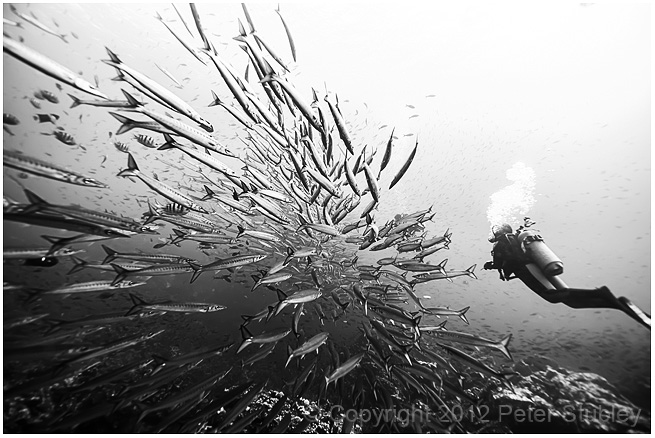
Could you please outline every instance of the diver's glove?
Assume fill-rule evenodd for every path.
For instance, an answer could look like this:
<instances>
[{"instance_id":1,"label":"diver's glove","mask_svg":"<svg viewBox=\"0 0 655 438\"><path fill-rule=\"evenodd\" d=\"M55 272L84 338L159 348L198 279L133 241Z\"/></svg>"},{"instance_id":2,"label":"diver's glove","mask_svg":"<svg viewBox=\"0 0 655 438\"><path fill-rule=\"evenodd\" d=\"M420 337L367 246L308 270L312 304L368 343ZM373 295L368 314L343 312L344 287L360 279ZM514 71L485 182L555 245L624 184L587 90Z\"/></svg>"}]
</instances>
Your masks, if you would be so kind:
<instances>
[{"instance_id":1,"label":"diver's glove","mask_svg":"<svg viewBox=\"0 0 655 438\"><path fill-rule=\"evenodd\" d=\"M496 269L494 265L493 261L489 261L485 263L483 267L484 270L491 270Z\"/></svg>"}]
</instances>

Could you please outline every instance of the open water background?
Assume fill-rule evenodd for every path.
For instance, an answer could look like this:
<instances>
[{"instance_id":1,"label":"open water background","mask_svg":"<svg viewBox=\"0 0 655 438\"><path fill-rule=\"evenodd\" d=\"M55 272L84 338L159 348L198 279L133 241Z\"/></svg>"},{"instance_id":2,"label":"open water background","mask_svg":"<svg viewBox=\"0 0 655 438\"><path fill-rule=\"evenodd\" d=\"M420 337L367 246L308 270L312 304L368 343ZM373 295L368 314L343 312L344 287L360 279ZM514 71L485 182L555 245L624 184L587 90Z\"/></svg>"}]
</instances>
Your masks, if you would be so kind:
<instances>
[{"instance_id":1,"label":"open water background","mask_svg":"<svg viewBox=\"0 0 655 438\"><path fill-rule=\"evenodd\" d=\"M468 332L495 338L513 332L511 348L516 360L535 354L547 356L568 369L595 372L607 378L635 403L650 410L650 332L615 310L576 310L546 303L518 281L500 282L496 272L480 270L489 257L487 209L492 194L509 184L504 172L519 160L536 171L536 203L529 213L549 245L565 263L564 282L580 289L606 285L618 296L626 296L650 314L651 303L650 210L651 141L650 4L530 3L327 3L281 3L297 47L298 59L290 78L310 101L312 85L322 97L325 87L336 92L355 143L379 146L377 164L392 127L398 137L388 170L381 176L382 200L376 221L381 224L395 215L434 206L435 220L427 226L430 236L453 231L451 249L428 259L436 263L448 256L450 269L464 269L477 262L479 280L457 278L454 283L430 282L416 287L426 306L470 307ZM179 157L144 148L128 135L109 138L119 125L104 109L85 106L69 109L69 98L55 88L54 81L4 54L3 59L3 110L21 119L12 136L4 133L2 146L70 166L109 184L111 189L88 189L31 177L20 182L54 204L74 203L138 218L146 210L144 202L150 195L143 184L114 176L126 166L126 156L114 149L113 140L129 143L140 166L170 182L181 178L155 156L174 162ZM154 62L170 71L185 87L174 91L214 123L216 137L231 149L242 150L238 125L219 107L206 108L213 90L225 98L229 92L213 68L200 65L155 18L156 11L183 31L171 4L20 4L19 11L32 11L40 20L69 35L69 45L25 23L23 29L5 28L6 32L92 80L97 74L101 90L115 99L120 97L120 83L110 81L115 72L99 60L106 59L105 45L125 62L162 83L170 83ZM186 319L167 349L188 343L200 346L207 339L239 339L240 314L255 313L275 299L271 291L249 292L253 280L237 273L232 282L213 280L208 272L190 286L189 275L153 278L137 292L146 298L218 302L230 310ZM199 4L202 21L223 54L242 73L246 57L231 39L237 32L237 17L245 23L239 3ZM89 271L66 277L71 263L62 261L57 267L41 270L4 266L4 280L46 287L98 278L109 279L113 275ZM131 305L126 293L100 300L95 293L77 298L43 300L37 305L70 318ZM271 3L247 4L259 33L287 60L291 59L284 30ZM44 246L40 234L67 235L71 233L4 222L3 247ZM54 128L31 120L35 113L59 113L59 124L87 148L86 152L40 134ZM116 250L151 249L158 237L142 236L108 242ZM385 190L419 136L419 150L409 172L392 191ZM24 98L41 88L54 92L61 99L57 105L44 101L38 111ZM3 193L23 202L22 189L7 177L18 172L3 169ZM208 261L190 241L164 250ZM26 313L19 303L4 295L4 319ZM90 261L105 257L98 243L81 256ZM363 253L362 264L387 256L387 252ZM345 335L336 343L355 352L360 348ZM306 332L319 331L313 317L307 319ZM19 21L4 4L3 16ZM179 7L193 26L187 6ZM64 85L64 91L81 96Z\"/></svg>"}]
</instances>

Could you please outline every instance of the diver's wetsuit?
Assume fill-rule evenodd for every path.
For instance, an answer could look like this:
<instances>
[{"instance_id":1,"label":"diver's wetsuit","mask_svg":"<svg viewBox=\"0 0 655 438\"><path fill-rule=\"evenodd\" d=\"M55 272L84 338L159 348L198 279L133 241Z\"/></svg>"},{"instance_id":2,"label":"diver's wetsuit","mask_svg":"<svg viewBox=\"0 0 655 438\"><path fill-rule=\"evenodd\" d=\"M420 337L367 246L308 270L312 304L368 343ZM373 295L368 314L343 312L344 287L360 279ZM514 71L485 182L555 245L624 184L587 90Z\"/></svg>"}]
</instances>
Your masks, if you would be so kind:
<instances>
[{"instance_id":1,"label":"diver's wetsuit","mask_svg":"<svg viewBox=\"0 0 655 438\"><path fill-rule=\"evenodd\" d=\"M606 286L596 289L557 288L553 278L543 275L522 250L516 234L509 233L496 236L494 247L492 251L493 261L487 262L483 268L488 270L497 269L502 280L509 280L515 278L521 279L527 286L541 297L551 303L562 303L572 308L614 308L622 311L650 329L650 316L639 309L626 298L622 297L617 298Z\"/></svg>"}]
</instances>

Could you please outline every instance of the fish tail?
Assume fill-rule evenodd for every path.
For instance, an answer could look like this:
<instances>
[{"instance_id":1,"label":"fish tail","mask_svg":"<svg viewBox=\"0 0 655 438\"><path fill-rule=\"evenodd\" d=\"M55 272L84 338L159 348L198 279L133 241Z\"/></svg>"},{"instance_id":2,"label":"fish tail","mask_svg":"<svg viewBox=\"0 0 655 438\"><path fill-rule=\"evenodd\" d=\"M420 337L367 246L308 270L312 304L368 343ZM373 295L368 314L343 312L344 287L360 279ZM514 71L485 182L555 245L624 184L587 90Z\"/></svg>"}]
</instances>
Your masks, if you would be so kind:
<instances>
[{"instance_id":1,"label":"fish tail","mask_svg":"<svg viewBox=\"0 0 655 438\"><path fill-rule=\"evenodd\" d=\"M247 325L252 320L253 316L249 315L241 315L241 317L244 321L242 325Z\"/></svg>"},{"instance_id":2,"label":"fish tail","mask_svg":"<svg viewBox=\"0 0 655 438\"><path fill-rule=\"evenodd\" d=\"M43 235L41 237L43 238L51 244L50 248L46 254L46 256L50 256L55 252L60 249L64 247L67 242L68 244L68 239L56 238L58 237Z\"/></svg>"},{"instance_id":3,"label":"fish tail","mask_svg":"<svg viewBox=\"0 0 655 438\"><path fill-rule=\"evenodd\" d=\"M22 213L26 214L30 214L39 211L48 204L45 200L41 198L33 192L28 189L24 189L24 192L27 198L30 205L24 209Z\"/></svg>"},{"instance_id":4,"label":"fish tail","mask_svg":"<svg viewBox=\"0 0 655 438\"><path fill-rule=\"evenodd\" d=\"M474 264L466 270L467 275L472 278L477 279L477 277L473 272L477 265L475 264Z\"/></svg>"},{"instance_id":5,"label":"fish tail","mask_svg":"<svg viewBox=\"0 0 655 438\"><path fill-rule=\"evenodd\" d=\"M249 345L251 344L251 342L250 338L244 338L237 350L237 354L240 352Z\"/></svg>"},{"instance_id":6,"label":"fish tail","mask_svg":"<svg viewBox=\"0 0 655 438\"><path fill-rule=\"evenodd\" d=\"M288 358L285 364L284 368L286 368L292 359L293 357L292 353L293 351L289 345L287 345L287 350Z\"/></svg>"},{"instance_id":7,"label":"fish tail","mask_svg":"<svg viewBox=\"0 0 655 438\"><path fill-rule=\"evenodd\" d=\"M245 230L241 225L237 225L238 231L236 238L239 238L245 231Z\"/></svg>"},{"instance_id":8,"label":"fish tail","mask_svg":"<svg viewBox=\"0 0 655 438\"><path fill-rule=\"evenodd\" d=\"M133 303L133 305L128 311L125 316L128 316L137 313L138 309L143 305L147 304L144 300L134 294L130 293L130 297Z\"/></svg>"},{"instance_id":9,"label":"fish tail","mask_svg":"<svg viewBox=\"0 0 655 438\"><path fill-rule=\"evenodd\" d=\"M191 278L190 283L193 283L203 271L202 266L196 263L189 261L188 263L190 266L194 271Z\"/></svg>"},{"instance_id":10,"label":"fish tail","mask_svg":"<svg viewBox=\"0 0 655 438\"><path fill-rule=\"evenodd\" d=\"M113 112L109 112L110 116L111 115L122 124L116 133L118 135L125 133L136 127L134 121L120 114Z\"/></svg>"},{"instance_id":11,"label":"fish tail","mask_svg":"<svg viewBox=\"0 0 655 438\"><path fill-rule=\"evenodd\" d=\"M468 320L465 315L466 313L470 308L470 306L468 306L458 311L457 312L457 316L458 316L468 325L470 324Z\"/></svg>"},{"instance_id":12,"label":"fish tail","mask_svg":"<svg viewBox=\"0 0 655 438\"><path fill-rule=\"evenodd\" d=\"M103 244L102 243L102 248L103 248L107 255L107 257L103 260L103 264L107 264L111 261L113 261L116 257L117 251L114 250Z\"/></svg>"},{"instance_id":13,"label":"fish tail","mask_svg":"<svg viewBox=\"0 0 655 438\"><path fill-rule=\"evenodd\" d=\"M177 145L174 139L168 134L164 134L164 135L166 142L156 149L161 150L165 150L173 148Z\"/></svg>"},{"instance_id":14,"label":"fish tail","mask_svg":"<svg viewBox=\"0 0 655 438\"><path fill-rule=\"evenodd\" d=\"M114 280L113 282L112 280L111 286L114 286L125 279L129 271L126 269L116 264L112 263L110 264L117 273L117 275Z\"/></svg>"},{"instance_id":15,"label":"fish tail","mask_svg":"<svg viewBox=\"0 0 655 438\"><path fill-rule=\"evenodd\" d=\"M88 263L84 260L73 255L70 256L74 263L74 265L66 275L70 275L81 270L85 268Z\"/></svg>"},{"instance_id":16,"label":"fish tail","mask_svg":"<svg viewBox=\"0 0 655 438\"><path fill-rule=\"evenodd\" d=\"M268 313L266 317L266 322L268 322L274 314L275 310L276 310L277 306L268 306Z\"/></svg>"},{"instance_id":17,"label":"fish tail","mask_svg":"<svg viewBox=\"0 0 655 438\"><path fill-rule=\"evenodd\" d=\"M131 94L124 90L121 90L125 96L128 102L132 108L136 108L140 106L142 106L142 104L135 99Z\"/></svg>"},{"instance_id":18,"label":"fish tail","mask_svg":"<svg viewBox=\"0 0 655 438\"><path fill-rule=\"evenodd\" d=\"M507 357L511 360L513 361L513 358L510 352L507 347L512 338L512 334L511 333L498 342L498 349Z\"/></svg>"},{"instance_id":19,"label":"fish tail","mask_svg":"<svg viewBox=\"0 0 655 438\"><path fill-rule=\"evenodd\" d=\"M71 108L81 105L81 100L79 99L75 96L71 94L68 94L68 95L73 101L73 102L70 107Z\"/></svg>"},{"instance_id":20,"label":"fish tail","mask_svg":"<svg viewBox=\"0 0 655 438\"><path fill-rule=\"evenodd\" d=\"M111 61L115 63L122 63L122 62L119 57L108 48L106 46L106 50L109 56Z\"/></svg>"},{"instance_id":21,"label":"fish tail","mask_svg":"<svg viewBox=\"0 0 655 438\"><path fill-rule=\"evenodd\" d=\"M259 81L259 83L263 83L270 82L276 80L277 76L272 73L270 73L266 75Z\"/></svg>"},{"instance_id":22,"label":"fish tail","mask_svg":"<svg viewBox=\"0 0 655 438\"><path fill-rule=\"evenodd\" d=\"M216 93L212 90L211 89L213 100L208 106L209 107L219 105L222 103L220 99Z\"/></svg>"},{"instance_id":23,"label":"fish tail","mask_svg":"<svg viewBox=\"0 0 655 438\"><path fill-rule=\"evenodd\" d=\"M347 302L341 305L342 311L344 311L345 312L347 308L348 308L351 303L349 302Z\"/></svg>"},{"instance_id":24,"label":"fish tail","mask_svg":"<svg viewBox=\"0 0 655 438\"><path fill-rule=\"evenodd\" d=\"M137 170L138 171L139 169L135 160L131 153L128 153L128 170L131 171Z\"/></svg>"}]
</instances>

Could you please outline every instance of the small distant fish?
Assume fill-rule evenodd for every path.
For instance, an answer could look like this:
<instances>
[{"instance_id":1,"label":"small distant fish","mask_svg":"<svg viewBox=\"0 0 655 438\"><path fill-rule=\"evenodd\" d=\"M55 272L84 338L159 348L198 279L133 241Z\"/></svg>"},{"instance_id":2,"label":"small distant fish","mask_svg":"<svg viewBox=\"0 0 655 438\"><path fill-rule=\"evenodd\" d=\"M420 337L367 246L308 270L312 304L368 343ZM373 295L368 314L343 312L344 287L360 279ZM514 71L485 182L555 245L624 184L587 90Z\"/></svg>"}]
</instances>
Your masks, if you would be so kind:
<instances>
[{"instance_id":1,"label":"small distant fish","mask_svg":"<svg viewBox=\"0 0 655 438\"><path fill-rule=\"evenodd\" d=\"M14 136L15 134L9 129L7 125L3 124L3 130L9 134L9 135Z\"/></svg>"},{"instance_id":2,"label":"small distant fish","mask_svg":"<svg viewBox=\"0 0 655 438\"><path fill-rule=\"evenodd\" d=\"M20 122L17 117L11 114L7 113L3 113L3 124L14 125L18 125Z\"/></svg>"},{"instance_id":3,"label":"small distant fish","mask_svg":"<svg viewBox=\"0 0 655 438\"><path fill-rule=\"evenodd\" d=\"M424 96L427 98L432 98L437 96L433 94L428 95Z\"/></svg>"},{"instance_id":4,"label":"small distant fish","mask_svg":"<svg viewBox=\"0 0 655 438\"><path fill-rule=\"evenodd\" d=\"M57 37L61 39L67 43L64 35L56 32L35 18L33 13L31 17L21 13L12 5L9 5L12 12L21 18L26 21L45 32Z\"/></svg>"},{"instance_id":5,"label":"small distant fish","mask_svg":"<svg viewBox=\"0 0 655 438\"><path fill-rule=\"evenodd\" d=\"M121 142L117 141L115 143L114 141L114 146L121 152L125 153L129 153L129 146Z\"/></svg>"},{"instance_id":6,"label":"small distant fish","mask_svg":"<svg viewBox=\"0 0 655 438\"><path fill-rule=\"evenodd\" d=\"M79 39L78 35L73 32L71 32L71 34L74 38Z\"/></svg>"},{"instance_id":7,"label":"small distant fish","mask_svg":"<svg viewBox=\"0 0 655 438\"><path fill-rule=\"evenodd\" d=\"M166 214L173 215L185 215L189 210L188 208L180 204L176 203L171 203L166 205L163 209L163 210Z\"/></svg>"},{"instance_id":8,"label":"small distant fish","mask_svg":"<svg viewBox=\"0 0 655 438\"><path fill-rule=\"evenodd\" d=\"M63 91L63 87L60 85L62 84L56 83L56 86L59 91Z\"/></svg>"},{"instance_id":9,"label":"small distant fish","mask_svg":"<svg viewBox=\"0 0 655 438\"><path fill-rule=\"evenodd\" d=\"M406 107L413 109L415 108L413 105L407 104L406 103Z\"/></svg>"},{"instance_id":10,"label":"small distant fish","mask_svg":"<svg viewBox=\"0 0 655 438\"><path fill-rule=\"evenodd\" d=\"M39 122L40 123L50 122L54 124L56 123L56 121L61 117L58 115L53 113L51 114L37 114L33 116L34 120Z\"/></svg>"},{"instance_id":11,"label":"small distant fish","mask_svg":"<svg viewBox=\"0 0 655 438\"><path fill-rule=\"evenodd\" d=\"M29 98L30 103L36 108L39 109L41 108L41 104L40 103L37 99L33 98Z\"/></svg>"},{"instance_id":12,"label":"small distant fish","mask_svg":"<svg viewBox=\"0 0 655 438\"><path fill-rule=\"evenodd\" d=\"M52 134L46 133L41 133L44 135L52 135L56 137L59 141L68 145L76 145L76 141L74 139L71 135L63 131L59 130L55 130Z\"/></svg>"},{"instance_id":13,"label":"small distant fish","mask_svg":"<svg viewBox=\"0 0 655 438\"><path fill-rule=\"evenodd\" d=\"M415 135L412 133L407 133L409 134L405 134L404 137L409 137Z\"/></svg>"},{"instance_id":14,"label":"small distant fish","mask_svg":"<svg viewBox=\"0 0 655 438\"><path fill-rule=\"evenodd\" d=\"M41 90L38 90L33 93L34 97L40 100L44 100L46 98L43 95Z\"/></svg>"},{"instance_id":15,"label":"small distant fish","mask_svg":"<svg viewBox=\"0 0 655 438\"><path fill-rule=\"evenodd\" d=\"M46 90L40 90L41 98L55 104L59 103L59 99L52 93Z\"/></svg>"},{"instance_id":16,"label":"small distant fish","mask_svg":"<svg viewBox=\"0 0 655 438\"><path fill-rule=\"evenodd\" d=\"M23 28L22 27L22 23L13 21L3 17L3 24L6 25Z\"/></svg>"},{"instance_id":17,"label":"small distant fish","mask_svg":"<svg viewBox=\"0 0 655 438\"><path fill-rule=\"evenodd\" d=\"M134 139L138 141L141 144L147 147L151 148L155 148L157 147L152 138L146 135L140 134L134 136Z\"/></svg>"},{"instance_id":18,"label":"small distant fish","mask_svg":"<svg viewBox=\"0 0 655 438\"><path fill-rule=\"evenodd\" d=\"M417 114L410 116L409 119L416 118L414 117L419 117L419 115Z\"/></svg>"},{"instance_id":19,"label":"small distant fish","mask_svg":"<svg viewBox=\"0 0 655 438\"><path fill-rule=\"evenodd\" d=\"M97 88L99 88L99 79L97 75L94 75L94 79L96 87Z\"/></svg>"}]
</instances>

